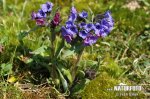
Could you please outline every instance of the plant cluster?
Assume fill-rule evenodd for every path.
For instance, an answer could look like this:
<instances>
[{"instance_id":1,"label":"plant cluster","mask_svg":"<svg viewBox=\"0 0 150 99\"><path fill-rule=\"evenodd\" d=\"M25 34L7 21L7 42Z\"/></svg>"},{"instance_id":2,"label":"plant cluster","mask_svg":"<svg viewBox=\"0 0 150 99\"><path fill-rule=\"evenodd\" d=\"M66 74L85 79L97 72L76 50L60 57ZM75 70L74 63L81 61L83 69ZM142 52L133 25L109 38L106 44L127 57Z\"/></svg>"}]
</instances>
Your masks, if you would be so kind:
<instances>
[{"instance_id":1,"label":"plant cluster","mask_svg":"<svg viewBox=\"0 0 150 99\"><path fill-rule=\"evenodd\" d=\"M59 8L55 8L53 4L54 3L48 2L46 3L41 5L41 8L36 12L32 12L31 16L34 21L36 22L36 26L38 26L38 28L44 27L48 27L49 31L50 31L49 36L50 43L49 58L49 62L46 66L50 74L50 78L52 79L52 83L58 88L58 86L62 86L65 92L70 90L71 91L76 84L75 84L78 73L78 64L80 63L80 59L85 47L87 46L91 46L96 43L99 38L107 36L112 30L114 25L114 21L111 15L110 11L106 11L105 13L92 18L93 19L87 18L91 15L84 11L83 11L79 13L78 12L74 6L71 9L70 14L67 21L66 21L65 25L59 26L61 21L61 17L60 15ZM62 50L63 50L68 47L65 47L65 41L71 45L70 50L72 50L76 53L77 57L75 64L72 66L68 68L61 62L62 60ZM23 43L23 39L26 35L30 33L30 30L29 32L21 33L19 37L20 43ZM55 42L58 36L61 39L59 43L60 43L58 47L55 46ZM61 33L61 37L60 35L56 35L56 33ZM59 31L57 30L60 29ZM66 54L68 53L63 53Z\"/></svg>"}]
</instances>

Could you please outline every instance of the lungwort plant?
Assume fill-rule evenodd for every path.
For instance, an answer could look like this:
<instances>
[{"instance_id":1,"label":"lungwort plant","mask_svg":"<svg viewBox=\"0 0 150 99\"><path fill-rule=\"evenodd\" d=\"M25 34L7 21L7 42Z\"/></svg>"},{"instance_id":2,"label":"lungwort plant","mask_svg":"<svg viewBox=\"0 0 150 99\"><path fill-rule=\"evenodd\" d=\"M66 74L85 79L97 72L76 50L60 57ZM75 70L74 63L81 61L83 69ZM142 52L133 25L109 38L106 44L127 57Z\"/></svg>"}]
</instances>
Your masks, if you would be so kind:
<instances>
[{"instance_id":1,"label":"lungwort plant","mask_svg":"<svg viewBox=\"0 0 150 99\"><path fill-rule=\"evenodd\" d=\"M76 90L76 91L81 89L77 87L79 86L75 86L77 81L78 69L83 51L88 46L92 46L96 43L98 39L103 38L109 34L112 30L114 25L114 21L111 15L110 11L107 11L103 14L97 14L95 17L93 14L89 14L86 11L78 12L75 7L71 7L70 14L65 24L60 26L60 22L62 21L60 15L59 8L54 7L53 3L49 2L46 3L41 5L41 9L40 9L36 12L32 12L31 16L32 18L36 23L36 27L27 32L21 32L18 37L20 42L22 46L24 45L23 38L27 36L30 33L36 30L36 29L40 29L42 28L48 30L49 45L45 45L39 48L31 53L29 54L35 55L40 54L40 52L48 51L48 63L44 63L40 64L43 65L48 69L50 76L51 80L51 84L54 84L57 89L59 89L63 88L63 91ZM81 84L84 85L90 80L88 79L87 81L87 79L84 74L85 74L84 70L82 71L84 80ZM73 55L77 58L73 58L76 60L67 60L67 56L71 56L69 55ZM27 62L27 65L35 59L33 58L32 57L31 61ZM44 54L43 57L45 57Z\"/></svg>"}]
</instances>

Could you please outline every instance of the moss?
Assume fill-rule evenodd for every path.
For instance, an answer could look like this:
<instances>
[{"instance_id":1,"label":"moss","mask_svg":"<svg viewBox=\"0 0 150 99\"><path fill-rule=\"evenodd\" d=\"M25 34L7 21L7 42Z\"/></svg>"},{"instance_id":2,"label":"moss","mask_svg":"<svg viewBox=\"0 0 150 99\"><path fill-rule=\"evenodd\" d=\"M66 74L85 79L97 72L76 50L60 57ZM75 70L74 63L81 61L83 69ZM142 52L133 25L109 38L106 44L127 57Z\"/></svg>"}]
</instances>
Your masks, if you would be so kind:
<instances>
[{"instance_id":1,"label":"moss","mask_svg":"<svg viewBox=\"0 0 150 99\"><path fill-rule=\"evenodd\" d=\"M132 92L127 92L123 92L123 94L120 91L118 92L111 90L111 91L107 89L115 88L113 87L117 85L120 83L121 83L122 79L115 79L111 77L106 73L105 73L101 74L101 75L97 77L86 86L82 94L82 99L132 99L130 98L135 99L145 99L144 95L140 93L140 94L137 92L133 92L133 95L134 94L137 94L137 96L132 96L131 98L130 94L132 94L132 93ZM128 81L126 81L124 82L130 85ZM126 94L124 97L123 95L124 94ZM122 95L122 96L121 97L121 93ZM117 96L118 95L120 96Z\"/></svg>"}]
</instances>

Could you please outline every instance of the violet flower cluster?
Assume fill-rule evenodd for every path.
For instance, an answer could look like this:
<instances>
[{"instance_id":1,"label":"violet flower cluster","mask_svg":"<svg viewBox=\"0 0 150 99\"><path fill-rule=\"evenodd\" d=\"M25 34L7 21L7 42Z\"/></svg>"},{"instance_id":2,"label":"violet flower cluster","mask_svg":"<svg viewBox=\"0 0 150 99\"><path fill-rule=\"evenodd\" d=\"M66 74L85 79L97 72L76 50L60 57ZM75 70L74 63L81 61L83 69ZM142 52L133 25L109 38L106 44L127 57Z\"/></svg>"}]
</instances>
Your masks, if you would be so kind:
<instances>
[{"instance_id":1,"label":"violet flower cluster","mask_svg":"<svg viewBox=\"0 0 150 99\"><path fill-rule=\"evenodd\" d=\"M86 18L88 17L88 13L86 11L80 12L82 13L77 13L77 11L74 6L73 8L72 6L71 10L70 15L64 27L63 25L61 29L62 31L62 35L67 42L70 43L74 40L76 40L76 38L80 38L82 43L86 46L89 46L97 42L98 38L107 36L111 31L112 30L114 25L114 21L112 17L110 12L108 11L103 14L103 18L98 22L88 22L88 23L84 20L88 20ZM80 18L83 21L79 21Z\"/></svg>"},{"instance_id":2,"label":"violet flower cluster","mask_svg":"<svg viewBox=\"0 0 150 99\"><path fill-rule=\"evenodd\" d=\"M36 12L32 12L31 16L33 21L34 20L35 20L37 25L42 26L47 26L49 24L47 18L47 17L50 13L51 12L53 7L53 3L49 2L45 2L47 3L41 5L41 10L40 8L36 14ZM51 25L54 27L58 25L59 25L60 21L60 14L61 13L57 12L56 13L53 20L51 21Z\"/></svg>"}]
</instances>

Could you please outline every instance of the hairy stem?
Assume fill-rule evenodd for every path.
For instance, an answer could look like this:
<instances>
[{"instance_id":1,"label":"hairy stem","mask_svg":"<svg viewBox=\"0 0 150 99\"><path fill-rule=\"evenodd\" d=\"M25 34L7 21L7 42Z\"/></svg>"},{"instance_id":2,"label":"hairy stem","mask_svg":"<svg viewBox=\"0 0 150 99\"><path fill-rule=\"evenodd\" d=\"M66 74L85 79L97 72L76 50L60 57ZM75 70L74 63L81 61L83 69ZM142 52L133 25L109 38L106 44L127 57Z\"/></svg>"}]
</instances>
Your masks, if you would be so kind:
<instances>
[{"instance_id":1,"label":"hairy stem","mask_svg":"<svg viewBox=\"0 0 150 99\"><path fill-rule=\"evenodd\" d=\"M74 82L74 78L75 79L78 68L78 65L80 62L82 54L83 54L84 48L82 48L80 52L78 54L77 59L75 63L75 66L74 64L71 70L72 72L72 78Z\"/></svg>"},{"instance_id":2,"label":"hairy stem","mask_svg":"<svg viewBox=\"0 0 150 99\"><path fill-rule=\"evenodd\" d=\"M57 73L55 62L55 49L54 42L56 37L55 28L51 29L51 46L50 44L51 48L51 54L50 52L51 57L50 55L52 66L51 64L52 68L51 66L51 70L50 73L51 71L51 76L53 80L54 81L55 81Z\"/></svg>"}]
</instances>

